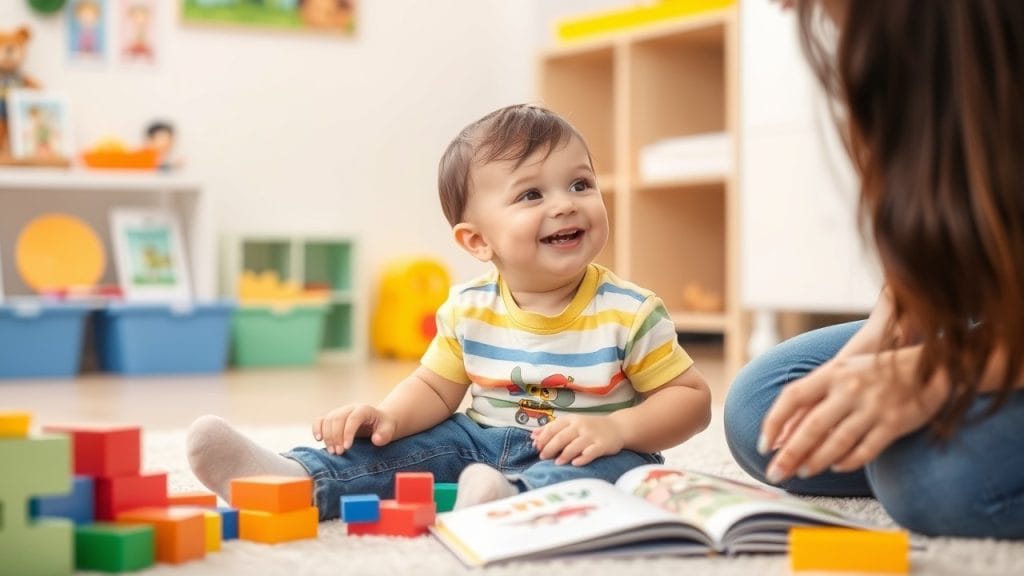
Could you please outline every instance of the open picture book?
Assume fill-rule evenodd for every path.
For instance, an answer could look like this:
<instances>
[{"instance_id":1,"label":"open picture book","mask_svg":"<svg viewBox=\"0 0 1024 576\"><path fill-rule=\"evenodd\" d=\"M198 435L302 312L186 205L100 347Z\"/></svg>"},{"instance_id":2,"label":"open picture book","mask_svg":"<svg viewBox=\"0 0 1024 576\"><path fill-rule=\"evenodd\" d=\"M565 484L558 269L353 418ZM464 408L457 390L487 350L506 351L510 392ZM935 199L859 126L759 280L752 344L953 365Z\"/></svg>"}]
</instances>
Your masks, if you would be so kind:
<instances>
[{"instance_id":1,"label":"open picture book","mask_svg":"<svg viewBox=\"0 0 1024 576\"><path fill-rule=\"evenodd\" d=\"M648 465L629 471L613 485L603 480L589 479L572 480L519 494L509 498L439 515L431 532L468 566L479 566L516 559L532 559L573 554L644 555L656 554L689 555L786 552L789 527L801 525L816 525L871 529L876 527L791 496L779 490L659 465Z\"/></svg>"}]
</instances>

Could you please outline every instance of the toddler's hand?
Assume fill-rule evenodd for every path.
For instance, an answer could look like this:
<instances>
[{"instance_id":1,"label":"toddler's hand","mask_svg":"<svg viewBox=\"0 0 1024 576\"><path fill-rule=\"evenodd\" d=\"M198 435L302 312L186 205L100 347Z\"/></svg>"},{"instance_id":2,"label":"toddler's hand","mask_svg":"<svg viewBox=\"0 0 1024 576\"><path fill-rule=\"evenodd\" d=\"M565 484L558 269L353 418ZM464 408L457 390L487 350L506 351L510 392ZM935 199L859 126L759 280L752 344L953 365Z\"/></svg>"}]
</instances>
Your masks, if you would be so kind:
<instances>
[{"instance_id":1,"label":"toddler's hand","mask_svg":"<svg viewBox=\"0 0 1024 576\"><path fill-rule=\"evenodd\" d=\"M557 456L555 463L559 465L570 463L576 466L584 466L600 456L615 454L622 450L624 441L616 423L606 416L568 415L559 418L532 432L534 447L539 450L541 459L549 459Z\"/></svg>"},{"instance_id":2,"label":"toddler's hand","mask_svg":"<svg viewBox=\"0 0 1024 576\"><path fill-rule=\"evenodd\" d=\"M364 404L353 404L344 406L333 410L315 420L312 427L314 439L323 441L328 452L339 455L351 447L355 436L363 437L370 436L372 443L378 446L386 445L393 438L397 424L392 416L372 406Z\"/></svg>"}]
</instances>

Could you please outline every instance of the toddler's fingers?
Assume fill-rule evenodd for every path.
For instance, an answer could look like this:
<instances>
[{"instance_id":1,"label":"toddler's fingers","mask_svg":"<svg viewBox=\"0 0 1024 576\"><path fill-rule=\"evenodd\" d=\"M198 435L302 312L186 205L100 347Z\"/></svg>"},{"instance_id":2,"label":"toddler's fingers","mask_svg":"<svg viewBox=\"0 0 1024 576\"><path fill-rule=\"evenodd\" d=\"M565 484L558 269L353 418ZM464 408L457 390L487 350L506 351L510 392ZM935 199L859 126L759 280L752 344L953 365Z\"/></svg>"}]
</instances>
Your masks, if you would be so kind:
<instances>
[{"instance_id":1,"label":"toddler's fingers","mask_svg":"<svg viewBox=\"0 0 1024 576\"><path fill-rule=\"evenodd\" d=\"M372 423L376 418L376 413L374 409L368 406L359 406L350 413L344 425L343 438L343 448L347 449L351 447L355 437L361 427L365 424Z\"/></svg>"},{"instance_id":2,"label":"toddler's fingers","mask_svg":"<svg viewBox=\"0 0 1024 576\"><path fill-rule=\"evenodd\" d=\"M562 450L555 461L555 465L563 465L571 462L576 458L581 455L585 448L590 445L590 441L578 436L568 444Z\"/></svg>"},{"instance_id":3,"label":"toddler's fingers","mask_svg":"<svg viewBox=\"0 0 1024 576\"><path fill-rule=\"evenodd\" d=\"M391 419L381 419L378 423L373 432L371 440L375 446L382 446L388 444L394 436L396 425L395 421Z\"/></svg>"},{"instance_id":4,"label":"toddler's fingers","mask_svg":"<svg viewBox=\"0 0 1024 576\"><path fill-rule=\"evenodd\" d=\"M320 441L323 439L322 430L322 426L324 419L323 417L319 417L314 420L312 426L312 434L315 440Z\"/></svg>"},{"instance_id":5,"label":"toddler's fingers","mask_svg":"<svg viewBox=\"0 0 1024 576\"><path fill-rule=\"evenodd\" d=\"M583 449L579 456L573 459L571 463L574 466L583 466L588 464L598 457L602 455L603 453L597 444L590 444Z\"/></svg>"}]
</instances>

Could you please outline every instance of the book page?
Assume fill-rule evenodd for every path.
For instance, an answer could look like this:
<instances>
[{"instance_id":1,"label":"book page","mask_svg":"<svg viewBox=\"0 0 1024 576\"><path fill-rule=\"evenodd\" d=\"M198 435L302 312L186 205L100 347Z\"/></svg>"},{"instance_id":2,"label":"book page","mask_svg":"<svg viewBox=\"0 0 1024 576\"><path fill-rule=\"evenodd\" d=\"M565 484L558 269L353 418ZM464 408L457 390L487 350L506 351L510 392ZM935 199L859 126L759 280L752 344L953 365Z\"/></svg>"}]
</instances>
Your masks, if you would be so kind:
<instances>
[{"instance_id":1,"label":"book page","mask_svg":"<svg viewBox=\"0 0 1024 576\"><path fill-rule=\"evenodd\" d=\"M856 527L867 527L862 523L831 510L792 496L778 489L735 481L711 475L681 470L663 465L650 465L637 468L624 474L616 484L619 489L643 499L671 513L684 521L700 528L710 536L716 544L721 545L729 531L746 518L766 516L773 517L770 525L763 526L766 531L783 530L800 519L817 523Z\"/></svg>"},{"instance_id":2,"label":"book page","mask_svg":"<svg viewBox=\"0 0 1024 576\"><path fill-rule=\"evenodd\" d=\"M675 536L682 538L696 532L685 530L673 516L657 507L623 493L607 482L591 479L579 479L544 487L501 500L438 515L432 532L468 565L482 565L501 560L547 554L566 549L578 552L600 547L605 537L616 535L609 541L622 544L649 538L643 528L649 528L661 537Z\"/></svg>"}]
</instances>

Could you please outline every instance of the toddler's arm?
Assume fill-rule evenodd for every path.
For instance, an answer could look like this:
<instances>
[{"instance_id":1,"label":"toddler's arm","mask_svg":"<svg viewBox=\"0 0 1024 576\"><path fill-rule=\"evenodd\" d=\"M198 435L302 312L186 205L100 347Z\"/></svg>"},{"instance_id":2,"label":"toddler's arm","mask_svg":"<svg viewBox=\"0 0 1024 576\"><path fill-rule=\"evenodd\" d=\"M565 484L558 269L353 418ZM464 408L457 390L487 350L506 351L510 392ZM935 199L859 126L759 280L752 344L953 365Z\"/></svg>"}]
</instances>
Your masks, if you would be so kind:
<instances>
[{"instance_id":1,"label":"toddler's arm","mask_svg":"<svg viewBox=\"0 0 1024 576\"><path fill-rule=\"evenodd\" d=\"M313 424L313 435L318 440L323 440L328 451L340 455L352 445L354 438L369 436L375 445L382 446L392 441L427 429L443 421L456 411L467 389L466 385L454 382L440 376L421 365L410 375L401 381L376 407L364 404L347 405L336 409L315 420Z\"/></svg>"}]
</instances>

